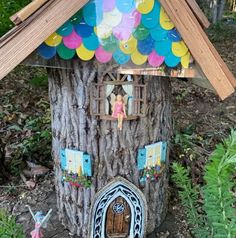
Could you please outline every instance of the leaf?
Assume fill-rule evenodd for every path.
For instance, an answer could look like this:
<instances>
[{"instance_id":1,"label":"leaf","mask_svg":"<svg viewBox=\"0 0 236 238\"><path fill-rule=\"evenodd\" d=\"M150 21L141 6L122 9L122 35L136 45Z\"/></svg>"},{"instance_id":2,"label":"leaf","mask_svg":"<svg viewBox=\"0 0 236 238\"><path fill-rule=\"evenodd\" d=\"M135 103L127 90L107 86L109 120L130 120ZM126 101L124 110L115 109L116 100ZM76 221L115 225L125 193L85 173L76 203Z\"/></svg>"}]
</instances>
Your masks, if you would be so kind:
<instances>
[{"instance_id":1,"label":"leaf","mask_svg":"<svg viewBox=\"0 0 236 238\"><path fill-rule=\"evenodd\" d=\"M17 125L13 125L7 128L10 130L13 130L19 132L23 130Z\"/></svg>"},{"instance_id":2,"label":"leaf","mask_svg":"<svg viewBox=\"0 0 236 238\"><path fill-rule=\"evenodd\" d=\"M47 173L48 171L49 173L49 169L43 166L37 166L39 167L32 168L31 171L33 175L43 175Z\"/></svg>"},{"instance_id":3,"label":"leaf","mask_svg":"<svg viewBox=\"0 0 236 238\"><path fill-rule=\"evenodd\" d=\"M28 189L30 189L30 190L35 188L36 187L36 183L34 181L30 180L28 181L26 181L26 186L27 184Z\"/></svg>"},{"instance_id":4,"label":"leaf","mask_svg":"<svg viewBox=\"0 0 236 238\"><path fill-rule=\"evenodd\" d=\"M27 161L27 163L31 170L32 175L34 176L39 175L43 175L45 174L50 170L44 166L38 165L32 162Z\"/></svg>"}]
</instances>

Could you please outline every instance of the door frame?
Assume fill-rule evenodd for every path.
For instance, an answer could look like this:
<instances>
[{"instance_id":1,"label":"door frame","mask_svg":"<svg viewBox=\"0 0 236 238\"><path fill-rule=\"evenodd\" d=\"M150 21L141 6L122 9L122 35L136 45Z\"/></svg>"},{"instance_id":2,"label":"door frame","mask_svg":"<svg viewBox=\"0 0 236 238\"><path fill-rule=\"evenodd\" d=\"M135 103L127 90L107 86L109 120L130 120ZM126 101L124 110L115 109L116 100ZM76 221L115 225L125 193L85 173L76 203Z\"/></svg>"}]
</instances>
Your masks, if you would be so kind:
<instances>
[{"instance_id":1,"label":"door frame","mask_svg":"<svg viewBox=\"0 0 236 238\"><path fill-rule=\"evenodd\" d=\"M138 237L141 238L145 237L146 230L147 214L147 206L146 199L142 192L133 184L121 177L117 177L109 183L102 189L96 194L90 211L90 227L89 231L90 233L89 238L105 238L106 229L105 231L106 223L106 216L107 210L109 206L116 198L120 196L124 198L127 203L129 204L131 212L130 230L129 232L130 238L133 238L135 234L138 234Z\"/></svg>"}]
</instances>

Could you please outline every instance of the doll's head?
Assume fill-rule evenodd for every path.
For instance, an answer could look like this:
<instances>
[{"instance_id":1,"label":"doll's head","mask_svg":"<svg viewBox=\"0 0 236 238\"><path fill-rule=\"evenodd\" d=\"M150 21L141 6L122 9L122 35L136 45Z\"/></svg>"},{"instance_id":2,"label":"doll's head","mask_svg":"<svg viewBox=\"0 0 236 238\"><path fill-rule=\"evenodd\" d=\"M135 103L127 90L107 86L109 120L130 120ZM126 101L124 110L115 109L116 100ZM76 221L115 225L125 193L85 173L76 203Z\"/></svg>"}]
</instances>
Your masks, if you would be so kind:
<instances>
[{"instance_id":1,"label":"doll's head","mask_svg":"<svg viewBox=\"0 0 236 238\"><path fill-rule=\"evenodd\" d=\"M43 220L45 216L44 216L42 211L38 211L40 212L36 212L35 217L36 222L39 223L43 221L41 220Z\"/></svg>"},{"instance_id":2,"label":"doll's head","mask_svg":"<svg viewBox=\"0 0 236 238\"><path fill-rule=\"evenodd\" d=\"M119 102L123 102L123 98L122 95L118 94L116 97L116 100Z\"/></svg>"}]
</instances>

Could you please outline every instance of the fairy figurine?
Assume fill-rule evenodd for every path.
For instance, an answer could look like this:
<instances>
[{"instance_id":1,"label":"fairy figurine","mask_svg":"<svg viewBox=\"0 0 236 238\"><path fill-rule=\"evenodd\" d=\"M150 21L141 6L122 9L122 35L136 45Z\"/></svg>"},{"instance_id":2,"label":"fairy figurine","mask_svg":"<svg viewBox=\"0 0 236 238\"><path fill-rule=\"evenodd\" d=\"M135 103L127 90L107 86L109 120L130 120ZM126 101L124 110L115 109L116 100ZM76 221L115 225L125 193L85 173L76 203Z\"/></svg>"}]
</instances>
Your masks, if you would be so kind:
<instances>
[{"instance_id":1,"label":"fairy figurine","mask_svg":"<svg viewBox=\"0 0 236 238\"><path fill-rule=\"evenodd\" d=\"M112 113L112 117L118 119L118 126L119 130L122 130L123 120L123 119L127 117L126 113L125 102L127 102L127 95L123 97L123 96L119 94L116 96L113 94L111 94Z\"/></svg>"},{"instance_id":2,"label":"fairy figurine","mask_svg":"<svg viewBox=\"0 0 236 238\"><path fill-rule=\"evenodd\" d=\"M34 214L29 206L28 207L28 208L35 222L35 229L30 233L32 238L43 238L43 232L42 228L46 228L47 227L47 223L51 216L52 209L51 208L45 216L42 211L39 211Z\"/></svg>"}]
</instances>

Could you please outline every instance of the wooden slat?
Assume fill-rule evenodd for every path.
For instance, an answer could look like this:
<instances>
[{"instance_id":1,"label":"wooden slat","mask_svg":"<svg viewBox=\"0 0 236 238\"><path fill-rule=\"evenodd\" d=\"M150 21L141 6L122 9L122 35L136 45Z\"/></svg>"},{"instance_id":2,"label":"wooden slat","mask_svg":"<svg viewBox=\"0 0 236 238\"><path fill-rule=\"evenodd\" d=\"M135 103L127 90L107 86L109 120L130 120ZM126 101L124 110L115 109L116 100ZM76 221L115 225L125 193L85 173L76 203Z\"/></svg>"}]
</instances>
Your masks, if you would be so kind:
<instances>
[{"instance_id":1,"label":"wooden slat","mask_svg":"<svg viewBox=\"0 0 236 238\"><path fill-rule=\"evenodd\" d=\"M125 234L129 234L129 230L131 221L131 213L129 204L125 201L124 200L125 208L126 208L124 212L124 218L125 218L124 220L122 232Z\"/></svg>"},{"instance_id":2,"label":"wooden slat","mask_svg":"<svg viewBox=\"0 0 236 238\"><path fill-rule=\"evenodd\" d=\"M205 75L211 83L214 88L219 95L222 100L229 96L235 91L233 86L231 83L235 80L232 74L227 67L215 49L214 53L213 50L214 47L209 40L205 33L202 29L198 21L185 1L177 0L159 0L173 22L183 38L195 60L197 61Z\"/></svg>"},{"instance_id":3,"label":"wooden slat","mask_svg":"<svg viewBox=\"0 0 236 238\"><path fill-rule=\"evenodd\" d=\"M118 120L110 115L102 115L101 114L100 119L104 120L113 121ZM137 120L138 118L138 116L134 116L130 115L125 118L123 118L124 121Z\"/></svg>"},{"instance_id":4,"label":"wooden slat","mask_svg":"<svg viewBox=\"0 0 236 238\"><path fill-rule=\"evenodd\" d=\"M212 43L210 41L207 35L202 29L198 23L196 19L197 18L193 18L193 20L198 28L201 33L202 31L202 35L206 42L207 42L208 46L210 49L215 58L218 62L218 64L221 68L234 88L236 88L236 80L234 76L225 63ZM191 10L187 7L185 6L186 8L186 12L187 10L189 14L191 14Z\"/></svg>"},{"instance_id":5,"label":"wooden slat","mask_svg":"<svg viewBox=\"0 0 236 238\"><path fill-rule=\"evenodd\" d=\"M219 63L219 64L233 86L235 89L236 87L236 81L232 73L228 68L226 64L225 64L223 60L213 45L209 40L207 35L204 32L203 36L206 41L206 42L210 43L208 45L211 51ZM195 21L196 25L201 33L202 29L201 28L198 23L197 25L197 20L195 19L192 20ZM189 14L191 14L191 10L188 8L185 9L187 10Z\"/></svg>"},{"instance_id":6,"label":"wooden slat","mask_svg":"<svg viewBox=\"0 0 236 238\"><path fill-rule=\"evenodd\" d=\"M124 219L124 213L120 214L115 214L113 228L114 233L121 234L122 234L122 230ZM122 197L118 197L116 200L116 203L119 203L124 204L124 199Z\"/></svg>"},{"instance_id":7,"label":"wooden slat","mask_svg":"<svg viewBox=\"0 0 236 238\"><path fill-rule=\"evenodd\" d=\"M50 0L34 0L25 7L12 16L11 15L10 19L13 23L17 25L18 24L22 22L32 15L35 12L47 2Z\"/></svg>"},{"instance_id":8,"label":"wooden slat","mask_svg":"<svg viewBox=\"0 0 236 238\"><path fill-rule=\"evenodd\" d=\"M210 25L210 23L205 15L201 9L198 4L195 0L185 0L193 12L194 14L197 18L199 22L203 27L208 28Z\"/></svg>"},{"instance_id":9,"label":"wooden slat","mask_svg":"<svg viewBox=\"0 0 236 238\"><path fill-rule=\"evenodd\" d=\"M56 0L25 28L23 29L16 35L6 44L0 48L0 80L5 76L30 54L48 37L54 32L63 24L86 4L88 0Z\"/></svg>"},{"instance_id":10,"label":"wooden slat","mask_svg":"<svg viewBox=\"0 0 236 238\"><path fill-rule=\"evenodd\" d=\"M153 68L126 68L120 67L119 66L118 71L120 74L139 75L149 75L156 76L169 77L188 78L201 78L202 76L200 72L196 68L194 64L189 68L187 69L181 68L183 69L173 69L166 71L168 72L163 71L163 69Z\"/></svg>"},{"instance_id":11,"label":"wooden slat","mask_svg":"<svg viewBox=\"0 0 236 238\"><path fill-rule=\"evenodd\" d=\"M113 231L114 218L114 214L112 210L113 205L114 207L115 201L113 201L109 206L107 211L106 218L106 234L111 234L115 233Z\"/></svg>"},{"instance_id":12,"label":"wooden slat","mask_svg":"<svg viewBox=\"0 0 236 238\"><path fill-rule=\"evenodd\" d=\"M15 35L19 34L19 32L25 28L35 19L52 4L54 0L51 0L44 4L40 9L27 19L23 22L20 25L16 26L9 31L3 36L0 39L0 48L1 48L11 40Z\"/></svg>"}]
</instances>

